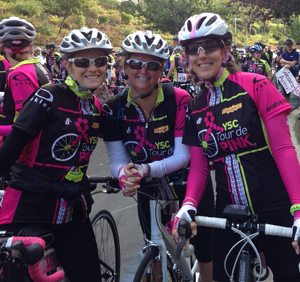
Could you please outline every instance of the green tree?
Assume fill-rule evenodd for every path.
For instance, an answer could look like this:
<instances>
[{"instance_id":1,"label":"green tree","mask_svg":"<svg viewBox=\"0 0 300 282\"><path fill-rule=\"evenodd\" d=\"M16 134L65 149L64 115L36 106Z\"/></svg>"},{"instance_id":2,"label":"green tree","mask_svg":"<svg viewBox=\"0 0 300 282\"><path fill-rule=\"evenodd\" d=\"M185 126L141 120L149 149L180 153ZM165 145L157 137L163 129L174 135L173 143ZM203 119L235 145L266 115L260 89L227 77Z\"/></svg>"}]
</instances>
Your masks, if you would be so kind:
<instances>
[{"instance_id":1,"label":"green tree","mask_svg":"<svg viewBox=\"0 0 300 282\"><path fill-rule=\"evenodd\" d=\"M183 25L186 19L195 14L197 14L205 11L207 6L208 1L190 0L145 0L145 5L141 5L142 9L141 14L143 16L147 19L147 22L152 24L155 29L159 29L163 32L169 32L173 34L177 33Z\"/></svg>"},{"instance_id":2,"label":"green tree","mask_svg":"<svg viewBox=\"0 0 300 282\"><path fill-rule=\"evenodd\" d=\"M59 34L60 34L64 24L65 20L72 15L81 15L83 10L87 9L89 4L89 2L94 2L91 0L41 0L45 6L45 12L46 12L53 15L57 15L60 19Z\"/></svg>"},{"instance_id":3,"label":"green tree","mask_svg":"<svg viewBox=\"0 0 300 282\"><path fill-rule=\"evenodd\" d=\"M231 0L228 2L233 3L240 3L241 5L245 5L243 4L249 5L253 7L257 6L261 8L262 9L266 9L271 10L272 15L276 18L285 20L289 20L291 16L299 16L300 14L300 5L299 0Z\"/></svg>"},{"instance_id":4,"label":"green tree","mask_svg":"<svg viewBox=\"0 0 300 282\"><path fill-rule=\"evenodd\" d=\"M288 27L287 29L287 33L289 37L293 38L296 43L300 42L300 16L298 16L293 19L291 23Z\"/></svg>"}]
</instances>

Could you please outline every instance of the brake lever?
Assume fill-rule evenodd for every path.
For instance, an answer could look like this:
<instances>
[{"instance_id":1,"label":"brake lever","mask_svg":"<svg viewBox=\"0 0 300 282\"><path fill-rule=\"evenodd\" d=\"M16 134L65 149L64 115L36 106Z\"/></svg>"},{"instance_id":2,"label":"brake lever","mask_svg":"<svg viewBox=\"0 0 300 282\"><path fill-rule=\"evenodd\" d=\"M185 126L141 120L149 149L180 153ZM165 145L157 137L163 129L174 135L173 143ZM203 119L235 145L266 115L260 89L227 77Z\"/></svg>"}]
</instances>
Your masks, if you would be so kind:
<instances>
[{"instance_id":1,"label":"brake lever","mask_svg":"<svg viewBox=\"0 0 300 282\"><path fill-rule=\"evenodd\" d=\"M184 244L186 239L189 239L191 236L191 227L189 222L184 219L181 219L178 224L178 242L176 251L174 259L174 262L173 269L176 269L183 247Z\"/></svg>"}]
</instances>

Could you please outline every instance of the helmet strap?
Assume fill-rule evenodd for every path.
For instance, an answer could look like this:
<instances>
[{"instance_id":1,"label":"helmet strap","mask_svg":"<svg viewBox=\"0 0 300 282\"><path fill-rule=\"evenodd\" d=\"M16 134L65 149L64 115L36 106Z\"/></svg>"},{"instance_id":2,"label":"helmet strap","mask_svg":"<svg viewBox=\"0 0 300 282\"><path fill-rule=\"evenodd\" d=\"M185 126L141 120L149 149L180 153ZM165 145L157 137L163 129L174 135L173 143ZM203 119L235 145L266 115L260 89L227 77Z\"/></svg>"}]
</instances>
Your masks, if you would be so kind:
<instances>
[{"instance_id":1,"label":"helmet strap","mask_svg":"<svg viewBox=\"0 0 300 282\"><path fill-rule=\"evenodd\" d=\"M138 95L135 96L131 98L129 102L126 105L127 108L129 108L129 107L132 103L133 102L139 98L143 99L152 95L153 92L158 89L158 83L156 83L156 84L152 90L148 93L147 94L143 94L137 91L132 85L129 80L129 77L127 80L128 85L129 83L130 88L132 88Z\"/></svg>"}]
</instances>

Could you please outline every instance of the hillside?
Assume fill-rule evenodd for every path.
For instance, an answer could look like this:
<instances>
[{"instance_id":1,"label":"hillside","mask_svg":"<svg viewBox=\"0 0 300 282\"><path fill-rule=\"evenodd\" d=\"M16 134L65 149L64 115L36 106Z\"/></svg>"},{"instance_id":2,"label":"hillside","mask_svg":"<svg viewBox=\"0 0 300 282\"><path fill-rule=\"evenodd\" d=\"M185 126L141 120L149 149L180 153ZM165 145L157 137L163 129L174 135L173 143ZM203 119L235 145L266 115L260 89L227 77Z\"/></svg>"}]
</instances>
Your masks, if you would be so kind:
<instances>
[{"instance_id":1,"label":"hillside","mask_svg":"<svg viewBox=\"0 0 300 282\"><path fill-rule=\"evenodd\" d=\"M53 42L59 45L63 37L68 34L70 30L79 28L83 26L97 28L107 34L115 49L119 49L123 39L129 34L139 30L153 29L142 16L138 16L135 5L131 3L120 2L116 0L103 0L101 1L93 0L0 0L0 20L12 16L18 16L26 19L34 25L37 31L37 37L33 45L43 47L46 43ZM236 39L238 47L242 47L246 45L251 45L259 41L271 46L275 49L276 46L281 45L287 36L283 36L284 26L278 22L267 22L264 35L263 30L263 25L259 22L252 24L250 31L250 35L245 36L245 28L241 19L237 19L236 24L237 32ZM172 34L166 33L161 36L172 45ZM229 26L233 34L235 29L233 20L230 21ZM233 42L236 41L234 36Z\"/></svg>"}]
</instances>

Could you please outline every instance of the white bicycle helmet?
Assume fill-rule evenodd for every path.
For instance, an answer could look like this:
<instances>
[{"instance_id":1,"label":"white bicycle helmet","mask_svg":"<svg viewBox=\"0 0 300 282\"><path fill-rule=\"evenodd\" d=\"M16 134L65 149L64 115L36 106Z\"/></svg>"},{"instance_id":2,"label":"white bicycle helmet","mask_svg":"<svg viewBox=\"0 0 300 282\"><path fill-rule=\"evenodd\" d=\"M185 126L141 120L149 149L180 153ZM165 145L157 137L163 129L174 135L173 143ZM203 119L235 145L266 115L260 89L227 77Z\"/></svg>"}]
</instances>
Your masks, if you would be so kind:
<instances>
[{"instance_id":1,"label":"white bicycle helmet","mask_svg":"<svg viewBox=\"0 0 300 282\"><path fill-rule=\"evenodd\" d=\"M18 17L10 17L6 19L3 19L0 23L0 42L9 41L25 40L31 42L36 38L36 33L35 29L31 23L24 19L22 19Z\"/></svg>"},{"instance_id":2,"label":"white bicycle helmet","mask_svg":"<svg viewBox=\"0 0 300 282\"><path fill-rule=\"evenodd\" d=\"M191 39L200 38L213 38L217 37L223 40L223 41L226 46L230 46L232 41L232 36L227 24L218 14L208 13L201 13L203 14L193 16L186 20L184 25L181 29L178 35L179 39L181 45L185 45L186 41L190 41Z\"/></svg>"},{"instance_id":3,"label":"white bicycle helmet","mask_svg":"<svg viewBox=\"0 0 300 282\"><path fill-rule=\"evenodd\" d=\"M95 49L102 49L111 54L113 47L111 43L108 39L107 35L101 32L95 28L90 29L83 27L84 28L72 30L68 36L64 37L60 45L60 52L64 58L75 52L84 50Z\"/></svg>"},{"instance_id":4,"label":"white bicycle helmet","mask_svg":"<svg viewBox=\"0 0 300 282\"><path fill-rule=\"evenodd\" d=\"M158 34L154 34L150 31L138 31L133 34L128 35L126 38L122 43L121 49L122 48L125 52L132 53L140 53L154 56L167 60L169 57L169 51L167 42L163 40L161 36Z\"/></svg>"}]
</instances>

